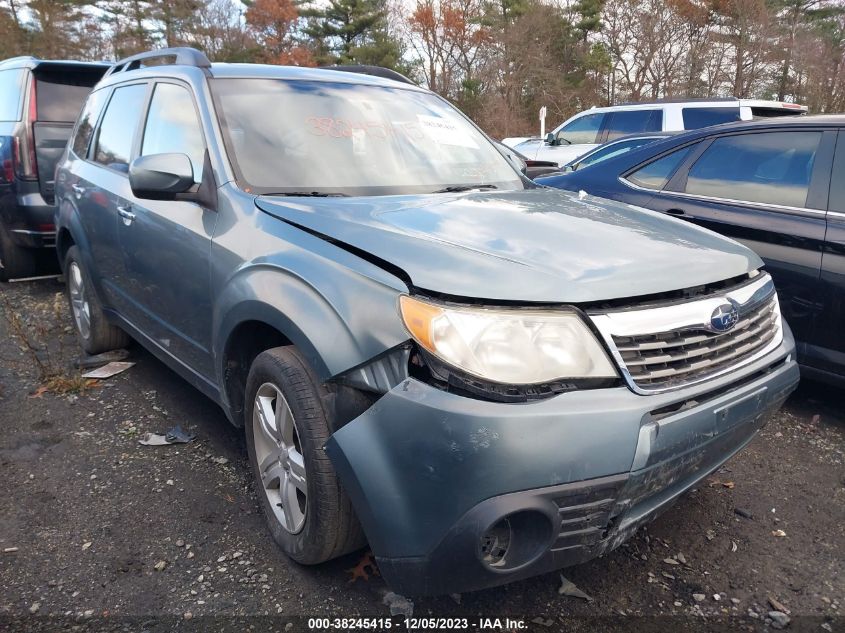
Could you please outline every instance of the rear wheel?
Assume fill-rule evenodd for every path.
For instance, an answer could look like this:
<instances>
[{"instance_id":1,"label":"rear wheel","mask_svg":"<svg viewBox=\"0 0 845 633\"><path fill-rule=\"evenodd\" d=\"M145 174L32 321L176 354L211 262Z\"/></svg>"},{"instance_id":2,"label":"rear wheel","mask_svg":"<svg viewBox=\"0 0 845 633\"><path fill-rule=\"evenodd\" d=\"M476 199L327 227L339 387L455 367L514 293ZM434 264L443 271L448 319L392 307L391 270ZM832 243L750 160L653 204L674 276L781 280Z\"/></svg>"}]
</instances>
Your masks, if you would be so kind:
<instances>
[{"instance_id":1,"label":"rear wheel","mask_svg":"<svg viewBox=\"0 0 845 633\"><path fill-rule=\"evenodd\" d=\"M342 489L323 447L333 430L330 417L322 405L326 391L300 354L291 346L267 350L258 356L251 367L246 388L245 426L247 445L258 494L272 537L288 556L303 564L317 564L362 547L365 543L361 529L348 498Z\"/></svg>"},{"instance_id":2,"label":"rear wheel","mask_svg":"<svg viewBox=\"0 0 845 633\"><path fill-rule=\"evenodd\" d=\"M117 327L108 323L106 319L89 277L81 261L78 247L73 246L68 250L65 261L66 289L68 300L79 342L85 352L92 355L124 347L129 343L129 336Z\"/></svg>"},{"instance_id":3,"label":"rear wheel","mask_svg":"<svg viewBox=\"0 0 845 633\"><path fill-rule=\"evenodd\" d=\"M37 262L35 250L19 246L14 243L8 230L2 222L0 222L0 281L7 281L11 279L31 276L37 273Z\"/></svg>"}]
</instances>

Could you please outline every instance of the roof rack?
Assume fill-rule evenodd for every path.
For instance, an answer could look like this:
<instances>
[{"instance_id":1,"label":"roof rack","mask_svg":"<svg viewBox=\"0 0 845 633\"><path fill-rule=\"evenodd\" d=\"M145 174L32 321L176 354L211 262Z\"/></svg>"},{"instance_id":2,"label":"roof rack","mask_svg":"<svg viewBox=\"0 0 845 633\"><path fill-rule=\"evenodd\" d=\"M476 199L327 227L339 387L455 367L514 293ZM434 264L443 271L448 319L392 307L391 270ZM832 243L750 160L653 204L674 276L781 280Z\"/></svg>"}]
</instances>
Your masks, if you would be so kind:
<instances>
[{"instance_id":1,"label":"roof rack","mask_svg":"<svg viewBox=\"0 0 845 633\"><path fill-rule=\"evenodd\" d=\"M349 72L374 76L392 80L416 86L414 82L404 75L394 70L378 66L368 65L351 64L349 65L332 65L322 66L323 69L345 72Z\"/></svg>"},{"instance_id":2,"label":"roof rack","mask_svg":"<svg viewBox=\"0 0 845 633\"><path fill-rule=\"evenodd\" d=\"M155 59L165 60L172 58L171 62L160 65L184 65L207 69L211 67L211 63L204 53L196 49L188 47L177 47L154 50L134 55L116 62L106 74L105 77L120 72L125 72L138 69L146 66L142 62Z\"/></svg>"},{"instance_id":3,"label":"roof rack","mask_svg":"<svg viewBox=\"0 0 845 633\"><path fill-rule=\"evenodd\" d=\"M689 98L662 98L651 100L625 102L618 105L640 105L659 104L708 102L719 102L740 101L737 97L711 97Z\"/></svg>"}]
</instances>

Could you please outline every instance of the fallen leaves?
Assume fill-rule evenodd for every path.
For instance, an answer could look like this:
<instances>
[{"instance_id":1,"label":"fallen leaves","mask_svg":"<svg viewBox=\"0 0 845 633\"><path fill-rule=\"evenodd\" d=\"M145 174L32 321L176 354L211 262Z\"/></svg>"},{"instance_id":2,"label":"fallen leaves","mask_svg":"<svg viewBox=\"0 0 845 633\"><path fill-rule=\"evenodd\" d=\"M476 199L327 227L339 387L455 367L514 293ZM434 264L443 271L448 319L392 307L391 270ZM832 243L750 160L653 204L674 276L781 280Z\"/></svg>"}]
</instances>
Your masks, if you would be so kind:
<instances>
[{"instance_id":1,"label":"fallen leaves","mask_svg":"<svg viewBox=\"0 0 845 633\"><path fill-rule=\"evenodd\" d=\"M367 551L354 567L346 570L351 576L348 582L349 584L353 583L359 578L365 581L369 581L370 573L374 576L379 576L379 572L372 555L372 551ZM369 573L368 575L367 569L369 569Z\"/></svg>"},{"instance_id":2,"label":"fallen leaves","mask_svg":"<svg viewBox=\"0 0 845 633\"><path fill-rule=\"evenodd\" d=\"M83 393L88 390L99 386L99 381L92 379L87 379L80 376L54 376L49 378L32 393L28 395L28 398L41 398L46 393L53 393L59 395L63 395Z\"/></svg>"},{"instance_id":3,"label":"fallen leaves","mask_svg":"<svg viewBox=\"0 0 845 633\"><path fill-rule=\"evenodd\" d=\"M32 393L27 396L30 398L40 398L50 390L46 385L41 385Z\"/></svg>"},{"instance_id":4,"label":"fallen leaves","mask_svg":"<svg viewBox=\"0 0 845 633\"><path fill-rule=\"evenodd\" d=\"M786 614L790 614L792 612L776 599L768 595L767 599L769 603L774 610L779 611Z\"/></svg>"},{"instance_id":5,"label":"fallen leaves","mask_svg":"<svg viewBox=\"0 0 845 633\"><path fill-rule=\"evenodd\" d=\"M735 483L732 481L727 481L723 482L719 480L715 479L711 479L707 481L710 488L721 486L728 489L732 489L735 487Z\"/></svg>"}]
</instances>

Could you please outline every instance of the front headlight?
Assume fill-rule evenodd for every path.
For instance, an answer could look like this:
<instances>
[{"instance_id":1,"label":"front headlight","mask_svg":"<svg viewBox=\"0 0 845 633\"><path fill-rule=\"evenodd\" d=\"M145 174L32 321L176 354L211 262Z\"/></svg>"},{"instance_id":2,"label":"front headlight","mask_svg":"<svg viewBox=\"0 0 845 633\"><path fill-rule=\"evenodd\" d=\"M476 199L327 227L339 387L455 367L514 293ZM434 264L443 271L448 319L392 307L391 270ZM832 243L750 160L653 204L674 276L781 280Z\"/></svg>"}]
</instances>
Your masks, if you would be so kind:
<instances>
[{"instance_id":1,"label":"front headlight","mask_svg":"<svg viewBox=\"0 0 845 633\"><path fill-rule=\"evenodd\" d=\"M415 340L426 350L444 362L472 375L493 382L521 385L547 383L563 379L588 378L616 378L617 374L610 360L592 333L575 311L563 309L554 310L509 308L457 307L432 303L404 295L400 299L401 314L407 328Z\"/></svg>"}]
</instances>

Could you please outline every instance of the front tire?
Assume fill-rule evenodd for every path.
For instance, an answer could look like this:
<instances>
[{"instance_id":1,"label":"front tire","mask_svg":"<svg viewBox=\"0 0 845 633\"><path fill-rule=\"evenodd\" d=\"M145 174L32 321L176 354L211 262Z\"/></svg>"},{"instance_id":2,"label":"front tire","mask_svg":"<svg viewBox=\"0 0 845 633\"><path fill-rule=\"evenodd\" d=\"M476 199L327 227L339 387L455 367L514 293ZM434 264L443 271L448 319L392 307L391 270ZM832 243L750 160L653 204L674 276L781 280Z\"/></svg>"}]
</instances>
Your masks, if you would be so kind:
<instances>
[{"instance_id":1,"label":"front tire","mask_svg":"<svg viewBox=\"0 0 845 633\"><path fill-rule=\"evenodd\" d=\"M279 347L261 353L252 364L246 384L245 430L249 458L255 477L256 490L272 536L284 552L299 563L318 564L362 547L365 543L361 529L348 498L342 489L323 447L334 429L330 416L323 406L326 391L304 359L293 347Z\"/></svg>"},{"instance_id":2,"label":"front tire","mask_svg":"<svg viewBox=\"0 0 845 633\"><path fill-rule=\"evenodd\" d=\"M89 276L82 262L78 247L74 245L68 249L65 259L66 292L79 344L85 352L92 355L124 347L129 343L129 335L107 321Z\"/></svg>"}]
</instances>

